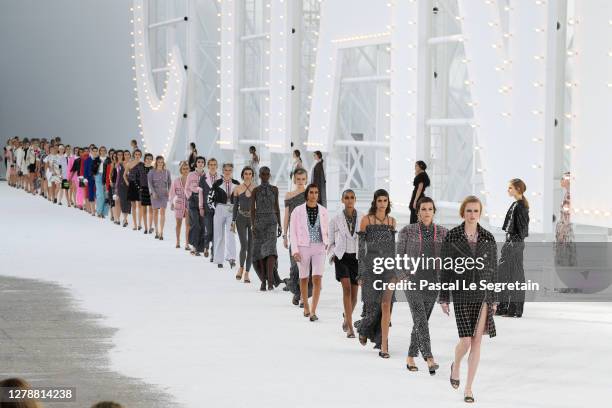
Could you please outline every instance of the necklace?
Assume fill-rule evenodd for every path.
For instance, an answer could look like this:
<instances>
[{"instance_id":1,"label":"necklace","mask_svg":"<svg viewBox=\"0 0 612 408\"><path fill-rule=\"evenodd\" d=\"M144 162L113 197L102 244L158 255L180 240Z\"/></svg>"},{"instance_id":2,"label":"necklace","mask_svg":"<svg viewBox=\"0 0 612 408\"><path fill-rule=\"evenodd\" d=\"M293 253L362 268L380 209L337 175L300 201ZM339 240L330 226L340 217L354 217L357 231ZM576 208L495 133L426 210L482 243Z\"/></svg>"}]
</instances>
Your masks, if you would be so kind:
<instances>
[{"instance_id":1,"label":"necklace","mask_svg":"<svg viewBox=\"0 0 612 408\"><path fill-rule=\"evenodd\" d=\"M356 211L354 210L352 215L347 215L346 211L344 209L343 213L344 213L346 223L349 230L350 235L353 235L355 229L356 223Z\"/></svg>"},{"instance_id":2,"label":"necklace","mask_svg":"<svg viewBox=\"0 0 612 408\"><path fill-rule=\"evenodd\" d=\"M377 217L375 213L375 216L374 214L375 218L379 223L384 224L387 218L386 214L385 216L382 220Z\"/></svg>"}]
</instances>

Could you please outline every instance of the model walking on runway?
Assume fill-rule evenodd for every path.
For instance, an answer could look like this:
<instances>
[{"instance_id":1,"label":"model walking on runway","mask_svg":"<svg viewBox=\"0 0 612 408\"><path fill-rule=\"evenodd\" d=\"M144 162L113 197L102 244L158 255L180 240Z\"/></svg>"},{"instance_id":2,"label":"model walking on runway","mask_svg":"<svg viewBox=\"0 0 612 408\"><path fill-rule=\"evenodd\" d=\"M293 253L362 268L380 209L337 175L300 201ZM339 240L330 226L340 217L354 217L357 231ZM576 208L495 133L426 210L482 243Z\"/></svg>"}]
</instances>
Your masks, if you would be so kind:
<instances>
[{"instance_id":1,"label":"model walking on runway","mask_svg":"<svg viewBox=\"0 0 612 408\"><path fill-rule=\"evenodd\" d=\"M142 228L140 213L140 191L138 166L142 165L141 160L142 156L142 152L136 148L133 154L133 158L125 163L124 180L128 187L128 192L127 196L131 206L131 210L133 230L141 230Z\"/></svg>"},{"instance_id":2,"label":"model walking on runway","mask_svg":"<svg viewBox=\"0 0 612 408\"><path fill-rule=\"evenodd\" d=\"M255 146L250 146L249 149L249 158L246 163L247 167L249 167L253 170L253 174L255 175L259 174L259 167L260 159ZM258 181L254 178L253 182L255 187L258 183Z\"/></svg>"},{"instance_id":3,"label":"model walking on runway","mask_svg":"<svg viewBox=\"0 0 612 408\"><path fill-rule=\"evenodd\" d=\"M233 191L240 183L236 180L232 178L233 168L233 163L225 163L223 166L223 178L216 181L212 187L208 197L208 205L214 207L214 262L217 263L218 267L222 269L224 261L228 261L231 269L235 266L236 250L235 238L231 231L231 224L233 208Z\"/></svg>"},{"instance_id":4,"label":"model walking on runway","mask_svg":"<svg viewBox=\"0 0 612 408\"><path fill-rule=\"evenodd\" d=\"M123 227L127 227L128 223L127 220L131 210L131 206L127 197L127 191L128 187L123 176L125 170L124 165L124 161L127 155L129 161L129 151L125 150L117 152L117 162L112 172L111 177L113 184L113 189L114 193L113 198L115 201L115 206L116 210L115 215L115 223L119 226L121 219L121 215L123 215Z\"/></svg>"},{"instance_id":5,"label":"model walking on runway","mask_svg":"<svg viewBox=\"0 0 612 408\"><path fill-rule=\"evenodd\" d=\"M528 236L529 218L529 204L524 195L527 185L520 179L511 179L508 186L508 195L515 199L508 210L502 228L506 233L506 239L502 248L499 263L498 276L499 282L525 282L525 275L523 263L524 239ZM520 289L502 291L499 296L499 306L495 314L510 317L522 318L525 298L525 291Z\"/></svg>"},{"instance_id":6,"label":"model walking on runway","mask_svg":"<svg viewBox=\"0 0 612 408\"><path fill-rule=\"evenodd\" d=\"M420 160L415 163L415 176L413 180L413 190L410 201L410 223L412 224L418 222L417 211L417 203L420 198L425 196L425 190L430 184L430 180L426 172L427 164L423 161Z\"/></svg>"},{"instance_id":7,"label":"model walking on runway","mask_svg":"<svg viewBox=\"0 0 612 408\"><path fill-rule=\"evenodd\" d=\"M185 197L187 208L187 216L189 225L188 242L191 247L191 254L199 257L204 248L204 236L205 232L204 227L205 205L204 201L205 197L200 186L201 179L205 177L204 168L206 161L204 157L198 156L195 162L195 170L188 174L185 183Z\"/></svg>"},{"instance_id":8,"label":"model walking on runway","mask_svg":"<svg viewBox=\"0 0 612 408\"><path fill-rule=\"evenodd\" d=\"M210 262L214 262L214 218L215 210L214 206L205 202L205 210L203 223L204 237L203 245L204 247L204 256L208 258L210 254ZM216 158L212 158L207 162L208 173L204 178L200 180L200 183L205 201L208 197L214 184L220 177L217 172L218 168L218 164Z\"/></svg>"},{"instance_id":9,"label":"model walking on runway","mask_svg":"<svg viewBox=\"0 0 612 408\"><path fill-rule=\"evenodd\" d=\"M389 257L394 259L396 248L395 242L396 220L389 215L391 211L391 204L388 192L382 188L375 192L368 214L362 217L360 224L358 257L359 263L359 272L358 276L362 289L362 301L364 305L364 313L363 318L353 324L359 333L359 340L362 345L366 345L368 340L374 343L376 348L380 348L379 356L383 358L389 358L388 347L388 339L392 305L395 298L392 290L381 290L381 283L391 283L397 280L395 270L385 270L379 274L373 273L374 258L380 257L384 258Z\"/></svg>"},{"instance_id":10,"label":"model walking on runway","mask_svg":"<svg viewBox=\"0 0 612 408\"><path fill-rule=\"evenodd\" d=\"M272 290L281 283L278 273L278 257L276 247L277 238L282 234L282 228L280 222L280 213L278 197L278 188L269 184L270 174L270 169L265 166L260 168L259 175L261 183L253 191L251 199L251 217L253 240L253 254L252 259L254 268L261 282L260 290L265 291L267 282L267 289Z\"/></svg>"},{"instance_id":11,"label":"model walking on runway","mask_svg":"<svg viewBox=\"0 0 612 408\"><path fill-rule=\"evenodd\" d=\"M165 224L165 214L169 197L169 192L172 182L170 172L166 169L164 157L160 155L156 157L154 167L148 174L148 186L151 197L151 203L153 210L153 217L155 225L155 238L163 241L163 235Z\"/></svg>"},{"instance_id":12,"label":"model walking on runway","mask_svg":"<svg viewBox=\"0 0 612 408\"><path fill-rule=\"evenodd\" d=\"M153 168L153 155L147 152L144 156L144 163L140 162L131 170L136 173L134 177L137 182L139 193L139 201L140 199L139 212L140 216L139 223L144 224L144 234L151 234L153 231L153 211L151 207L151 196L148 184L148 174Z\"/></svg>"},{"instance_id":13,"label":"model walking on runway","mask_svg":"<svg viewBox=\"0 0 612 408\"><path fill-rule=\"evenodd\" d=\"M435 284L439 281L438 276L440 272L439 266L434 261L415 271L411 270L398 270L398 278L407 280L415 285L412 289L404 291L409 305L412 317L413 325L406 363L407 369L411 371L418 371L414 358L421 354L427 363L430 375L434 375L439 366L435 361L431 349L431 343L429 325L428 321L437 299L438 291L433 289L421 288L420 283ZM417 204L417 212L418 222L404 227L399 233L396 254L402 257L406 255L414 259L421 258L425 260L429 258L433 260L440 255L441 246L448 232L446 228L433 222L436 209L435 204L430 197L422 197Z\"/></svg>"},{"instance_id":14,"label":"model walking on runway","mask_svg":"<svg viewBox=\"0 0 612 408\"><path fill-rule=\"evenodd\" d=\"M96 211L98 217L105 218L108 213L108 207L106 199L105 183L106 177L106 172L110 159L107 155L107 150L105 146L100 146L99 151L99 156L93 160L92 173L94 175L95 183Z\"/></svg>"},{"instance_id":15,"label":"model walking on runway","mask_svg":"<svg viewBox=\"0 0 612 408\"><path fill-rule=\"evenodd\" d=\"M304 315L314 322L318 319L316 312L320 295L322 276L324 272L326 252L329 244L329 221L327 209L319 203L319 189L315 184L311 184L305 189L306 203L295 208L290 219L290 231L292 254L299 268L301 299L304 304ZM312 305L309 305L308 296L308 290L309 276L312 272L313 288Z\"/></svg>"},{"instance_id":16,"label":"model walking on runway","mask_svg":"<svg viewBox=\"0 0 612 408\"><path fill-rule=\"evenodd\" d=\"M188 239L189 241L189 219L187 211L187 201L185 195L185 188L190 167L186 161L179 162L179 176L174 179L170 188L169 197L171 208L174 211L176 224L175 228L176 236L176 248L180 248L180 238L183 221L185 219L185 250L189 250Z\"/></svg>"},{"instance_id":17,"label":"model walking on runway","mask_svg":"<svg viewBox=\"0 0 612 408\"><path fill-rule=\"evenodd\" d=\"M233 216L231 230L235 233L237 229L240 245L240 252L239 256L240 268L236 275L236 279L240 281L244 275L244 283L250 283L249 274L252 262L252 253L253 243L250 214L252 192L254 188L253 181L254 170L247 166L242 169L241 174L242 184L235 188L233 193L234 197Z\"/></svg>"},{"instance_id":18,"label":"model walking on runway","mask_svg":"<svg viewBox=\"0 0 612 408\"><path fill-rule=\"evenodd\" d=\"M336 280L340 282L342 286L343 296L343 304L344 310L342 327L348 338L355 338L352 316L357 302L358 288L359 288L357 278L358 272L357 249L358 248L357 221L360 215L355 208L356 197L353 190L349 189L342 192L342 202L344 205L344 209L332 219L329 225L329 244L330 262L335 265Z\"/></svg>"},{"instance_id":19,"label":"model walking on runway","mask_svg":"<svg viewBox=\"0 0 612 408\"><path fill-rule=\"evenodd\" d=\"M457 283L458 287L453 290L442 288L439 299L443 312L449 316L449 303L452 299L456 323L460 340L455 348L454 361L451 366L450 383L456 390L460 384L460 371L463 358L469 351L467 380L464 391L464 402L474 402L472 387L480 359L482 336L487 333L493 338L496 334L493 318L497 303L497 297L494 291L481 289L480 282L497 283L497 247L493 235L479 225L479 221L483 208L480 200L474 196L467 196L460 205L460 216L464 219L463 223L449 231L442 246L441 256L444 261L441 276L441 284ZM447 258L455 260L462 258L462 265L467 265L466 259L474 258L472 265L482 264L482 268L448 268ZM474 290L462 290L473 283L478 287Z\"/></svg>"},{"instance_id":20,"label":"model walking on runway","mask_svg":"<svg viewBox=\"0 0 612 408\"><path fill-rule=\"evenodd\" d=\"M306 202L305 192L307 180L307 171L300 167L295 170L293 174L293 179L294 189L286 193L284 204L285 206L283 222L283 243L285 248L289 250L290 260L290 274L287 283L287 287L293 295L292 299L292 303L296 305L300 304L300 308L304 306L300 301L301 298L299 272L299 268L297 263L291 254L291 249L288 238L289 232L291 214L296 207ZM308 285L308 297L312 296L312 280L310 277Z\"/></svg>"}]
</instances>

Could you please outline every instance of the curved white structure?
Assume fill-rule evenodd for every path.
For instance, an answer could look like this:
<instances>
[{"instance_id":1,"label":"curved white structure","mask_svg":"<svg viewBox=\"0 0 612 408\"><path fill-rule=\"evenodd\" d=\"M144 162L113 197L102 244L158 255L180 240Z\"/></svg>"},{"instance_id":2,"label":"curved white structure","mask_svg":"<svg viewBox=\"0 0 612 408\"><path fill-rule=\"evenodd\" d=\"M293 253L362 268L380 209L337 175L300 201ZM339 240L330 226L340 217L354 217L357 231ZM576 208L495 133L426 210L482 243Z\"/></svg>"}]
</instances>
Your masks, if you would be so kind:
<instances>
[{"instance_id":1,"label":"curved white structure","mask_svg":"<svg viewBox=\"0 0 612 408\"><path fill-rule=\"evenodd\" d=\"M160 96L158 95L153 81L148 39L149 28L147 2L143 0L133 0L133 22L134 74L135 86L140 133L144 148L155 155L160 154L167 158L172 151L182 115L187 83L187 78L181 53L174 39L174 35L168 35L172 40L167 60L167 67L164 93ZM167 28L174 31L173 27Z\"/></svg>"}]
</instances>

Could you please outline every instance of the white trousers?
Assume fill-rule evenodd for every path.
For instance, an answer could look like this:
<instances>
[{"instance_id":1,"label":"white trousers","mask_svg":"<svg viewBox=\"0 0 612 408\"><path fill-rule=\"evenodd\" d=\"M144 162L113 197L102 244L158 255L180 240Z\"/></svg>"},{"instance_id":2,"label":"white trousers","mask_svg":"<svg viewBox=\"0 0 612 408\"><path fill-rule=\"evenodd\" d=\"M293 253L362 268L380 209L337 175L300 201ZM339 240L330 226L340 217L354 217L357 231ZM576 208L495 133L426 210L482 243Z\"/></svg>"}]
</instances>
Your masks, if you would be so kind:
<instances>
[{"instance_id":1,"label":"white trousers","mask_svg":"<svg viewBox=\"0 0 612 408\"><path fill-rule=\"evenodd\" d=\"M231 232L232 212L233 206L229 205L218 204L215 209L213 221L214 241L214 263L221 264L228 260L236 260L236 250L235 235Z\"/></svg>"}]
</instances>

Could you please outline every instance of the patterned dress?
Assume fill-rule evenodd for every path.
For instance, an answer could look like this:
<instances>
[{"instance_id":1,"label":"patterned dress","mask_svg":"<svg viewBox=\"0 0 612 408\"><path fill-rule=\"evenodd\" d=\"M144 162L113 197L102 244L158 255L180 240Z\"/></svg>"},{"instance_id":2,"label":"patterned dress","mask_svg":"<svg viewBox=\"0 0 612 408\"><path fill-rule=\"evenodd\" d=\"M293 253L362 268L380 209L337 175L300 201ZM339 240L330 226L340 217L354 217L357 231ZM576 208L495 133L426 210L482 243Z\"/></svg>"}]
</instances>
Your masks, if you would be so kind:
<instances>
[{"instance_id":1,"label":"patterned dress","mask_svg":"<svg viewBox=\"0 0 612 408\"><path fill-rule=\"evenodd\" d=\"M556 225L556 238L554 246L555 250L555 264L559 266L576 266L576 247L574 239L573 225L570 218L571 202L570 189L568 187L565 193L560 209L559 219Z\"/></svg>"},{"instance_id":2,"label":"patterned dress","mask_svg":"<svg viewBox=\"0 0 612 408\"><path fill-rule=\"evenodd\" d=\"M277 254L276 245L279 222L278 189L268 183L263 183L254 190L251 200L252 202L251 212L254 212L253 223L253 251L252 260L255 271L262 282L267 281L266 271L259 261L267 261L268 257L272 256L277 260ZM281 281L278 272L278 264L276 260L274 267L273 274L273 282L268 282L275 286L279 285Z\"/></svg>"},{"instance_id":3,"label":"patterned dress","mask_svg":"<svg viewBox=\"0 0 612 408\"><path fill-rule=\"evenodd\" d=\"M450 303L452 293L453 306L459 337L472 337L477 327L481 309L484 303L488 304L487 315L484 334L488 333L490 337L495 337L496 333L493 317L492 305L497 301L497 295L494 291L481 289L475 290L462 290L473 282L480 288L479 282L483 280L487 283L497 283L497 246L493 235L478 224L477 229L477 240L473 243L468 242L465 232L465 222L449 231L442 246L441 255L442 259L451 258L481 258L484 265L482 269L474 268L470 270L464 270L445 268L450 262L443 262L441 277L441 284L458 283L459 287L452 291L442 288L439 297L439 303Z\"/></svg>"},{"instance_id":4,"label":"patterned dress","mask_svg":"<svg viewBox=\"0 0 612 408\"><path fill-rule=\"evenodd\" d=\"M287 286L289 290L298 300L300 296L300 287L299 270L298 265L291 255L291 247L289 248L290 270L290 274L289 278L287 282ZM296 207L305 203L305 193L301 193L296 195L291 198L284 201L285 207L289 209L289 218ZM308 296L311 297L312 295L312 281L313 280L309 279L308 292Z\"/></svg>"},{"instance_id":5,"label":"patterned dress","mask_svg":"<svg viewBox=\"0 0 612 408\"><path fill-rule=\"evenodd\" d=\"M374 343L376 348L380 348L382 339L381 325L382 313L381 303L384 297L390 296L390 302L394 302L395 298L391 292L375 289L375 282L380 280L384 283L392 282L397 280L395 270L386 270L381 274L375 274L373 270L374 258L381 257L395 257L396 250L395 237L396 232L392 225L382 224L368 224L365 231L358 232L359 238L358 264L359 266L358 279L362 281L362 294L363 310L362 319L355 322L354 325L358 333Z\"/></svg>"},{"instance_id":6,"label":"patterned dress","mask_svg":"<svg viewBox=\"0 0 612 408\"><path fill-rule=\"evenodd\" d=\"M182 219L186 217L187 213L187 202L185 194L185 184L183 181L181 175L173 181L170 189L169 196L171 202L174 206L175 218L178 219Z\"/></svg>"},{"instance_id":7,"label":"patterned dress","mask_svg":"<svg viewBox=\"0 0 612 408\"><path fill-rule=\"evenodd\" d=\"M148 184L151 195L151 204L154 209L166 208L169 197L169 192L171 184L172 184L170 172L166 169L162 170L153 169L148 174Z\"/></svg>"},{"instance_id":8,"label":"patterned dress","mask_svg":"<svg viewBox=\"0 0 612 408\"><path fill-rule=\"evenodd\" d=\"M416 285L416 289L406 290L404 294L409 304L413 322L408 356L417 357L420 353L425 358L432 357L430 334L428 321L435 305L438 292L436 290L420 289L421 280L430 283L435 283L439 281L439 275L438 265L427 264L415 272L403 270L398 270L398 277L412 282ZM401 256L405 254L411 257L436 257L440 255L441 245L445 238L448 231L443 226L431 224L427 226L420 222L405 226L400 232L398 237L397 254Z\"/></svg>"}]
</instances>

